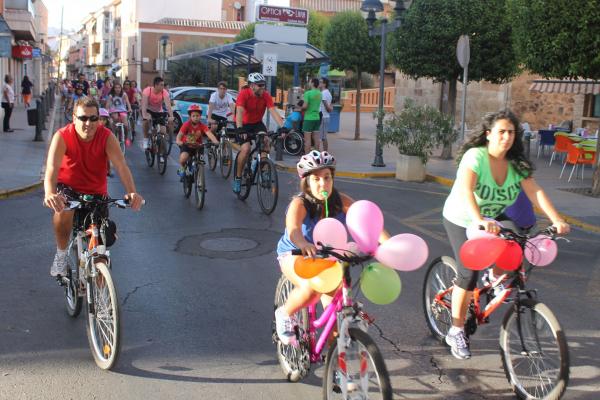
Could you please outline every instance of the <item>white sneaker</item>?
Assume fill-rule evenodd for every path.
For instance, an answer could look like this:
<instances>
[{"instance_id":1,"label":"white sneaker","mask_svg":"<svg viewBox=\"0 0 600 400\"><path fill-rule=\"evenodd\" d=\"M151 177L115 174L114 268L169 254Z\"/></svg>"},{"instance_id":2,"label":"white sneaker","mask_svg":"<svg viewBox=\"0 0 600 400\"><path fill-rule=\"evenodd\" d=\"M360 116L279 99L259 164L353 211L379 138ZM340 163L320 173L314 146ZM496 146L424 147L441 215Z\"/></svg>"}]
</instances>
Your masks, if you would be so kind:
<instances>
[{"instance_id":1,"label":"white sneaker","mask_svg":"<svg viewBox=\"0 0 600 400\"><path fill-rule=\"evenodd\" d=\"M144 138L143 141L143 149L146 150L150 148L150 142L149 138Z\"/></svg>"},{"instance_id":2,"label":"white sneaker","mask_svg":"<svg viewBox=\"0 0 600 400\"><path fill-rule=\"evenodd\" d=\"M59 275L64 276L66 276L68 264L67 266L67 256L66 252L62 255L56 252L53 263L51 267L50 275L55 277Z\"/></svg>"},{"instance_id":3,"label":"white sneaker","mask_svg":"<svg viewBox=\"0 0 600 400\"><path fill-rule=\"evenodd\" d=\"M276 327L276 331L280 341L285 345L289 345L294 343L296 338L295 328L296 324L295 319L291 316L287 316L282 306L275 311Z\"/></svg>"}]
</instances>

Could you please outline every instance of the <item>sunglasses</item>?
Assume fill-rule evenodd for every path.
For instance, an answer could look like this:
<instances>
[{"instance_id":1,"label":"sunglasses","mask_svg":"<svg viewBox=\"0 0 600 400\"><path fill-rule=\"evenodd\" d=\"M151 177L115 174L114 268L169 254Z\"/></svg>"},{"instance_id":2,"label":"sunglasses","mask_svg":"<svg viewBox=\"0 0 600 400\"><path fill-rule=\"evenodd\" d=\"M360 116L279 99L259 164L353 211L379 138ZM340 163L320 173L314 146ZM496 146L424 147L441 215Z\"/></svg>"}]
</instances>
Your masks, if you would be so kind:
<instances>
[{"instance_id":1,"label":"sunglasses","mask_svg":"<svg viewBox=\"0 0 600 400\"><path fill-rule=\"evenodd\" d=\"M99 116L98 115L88 116L83 115L81 116L76 116L79 121L84 122L90 121L91 122L96 122L99 120Z\"/></svg>"},{"instance_id":2,"label":"sunglasses","mask_svg":"<svg viewBox=\"0 0 600 400\"><path fill-rule=\"evenodd\" d=\"M256 85L260 88L266 87L265 86L265 84L263 83L259 84Z\"/></svg>"}]
</instances>

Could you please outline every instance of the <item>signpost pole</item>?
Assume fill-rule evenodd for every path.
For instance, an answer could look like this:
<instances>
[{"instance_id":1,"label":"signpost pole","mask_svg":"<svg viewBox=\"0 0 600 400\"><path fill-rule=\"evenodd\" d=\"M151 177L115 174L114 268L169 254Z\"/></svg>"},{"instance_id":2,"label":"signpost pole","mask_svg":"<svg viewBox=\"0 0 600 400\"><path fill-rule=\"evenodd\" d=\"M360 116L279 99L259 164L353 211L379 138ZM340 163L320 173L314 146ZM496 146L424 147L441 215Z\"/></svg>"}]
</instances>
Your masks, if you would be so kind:
<instances>
[{"instance_id":1,"label":"signpost pole","mask_svg":"<svg viewBox=\"0 0 600 400\"><path fill-rule=\"evenodd\" d=\"M463 92L462 101L461 124L461 133L460 137L462 142L464 142L465 136L466 101L468 80L468 66L470 59L470 43L468 35L461 35L458 41L457 46L456 53L459 64L464 69L463 74Z\"/></svg>"}]
</instances>

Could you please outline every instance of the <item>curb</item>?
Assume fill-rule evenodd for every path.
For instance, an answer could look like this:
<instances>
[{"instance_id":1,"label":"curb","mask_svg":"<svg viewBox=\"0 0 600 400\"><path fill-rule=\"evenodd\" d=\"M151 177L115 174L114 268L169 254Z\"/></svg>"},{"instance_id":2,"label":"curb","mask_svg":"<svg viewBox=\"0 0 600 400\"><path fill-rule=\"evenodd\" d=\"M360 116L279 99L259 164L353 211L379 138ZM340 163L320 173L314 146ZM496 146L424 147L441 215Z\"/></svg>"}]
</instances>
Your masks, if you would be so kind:
<instances>
[{"instance_id":1,"label":"curb","mask_svg":"<svg viewBox=\"0 0 600 400\"><path fill-rule=\"evenodd\" d=\"M363 179L366 178L391 178L395 177L395 172L358 172L342 171L336 170L335 176L340 177L346 177ZM276 169L292 173L297 173L297 169L293 167L289 167L280 161L275 161Z\"/></svg>"},{"instance_id":2,"label":"curb","mask_svg":"<svg viewBox=\"0 0 600 400\"><path fill-rule=\"evenodd\" d=\"M0 199L6 199L14 196L31 192L43 186L43 182L41 179L39 182L11 189L5 190L0 191Z\"/></svg>"}]
</instances>

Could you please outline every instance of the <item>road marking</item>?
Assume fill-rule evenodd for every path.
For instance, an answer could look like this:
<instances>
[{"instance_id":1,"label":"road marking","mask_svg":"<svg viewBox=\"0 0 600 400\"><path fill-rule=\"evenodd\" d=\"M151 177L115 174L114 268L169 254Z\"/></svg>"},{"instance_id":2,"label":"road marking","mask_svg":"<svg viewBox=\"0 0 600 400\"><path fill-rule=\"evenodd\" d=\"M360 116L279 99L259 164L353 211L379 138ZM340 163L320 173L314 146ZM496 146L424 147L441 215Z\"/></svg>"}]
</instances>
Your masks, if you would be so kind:
<instances>
[{"instance_id":1,"label":"road marking","mask_svg":"<svg viewBox=\"0 0 600 400\"><path fill-rule=\"evenodd\" d=\"M409 188L400 187L396 187L387 185L378 184L361 180L353 180L340 178L336 178L337 181L362 185L382 188L403 191L410 191L414 192L431 194L436 195L442 196L446 196L449 194L446 192L435 192L426 190Z\"/></svg>"},{"instance_id":2,"label":"road marking","mask_svg":"<svg viewBox=\"0 0 600 400\"><path fill-rule=\"evenodd\" d=\"M439 233L426 228L424 226L434 226L439 227L441 224L441 218L425 218L441 212L443 208L441 206L407 218L401 218L387 212L383 213L387 216L408 227L420 232L425 235L441 242L447 243L448 241L445 234L439 234Z\"/></svg>"}]
</instances>

